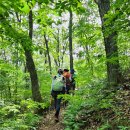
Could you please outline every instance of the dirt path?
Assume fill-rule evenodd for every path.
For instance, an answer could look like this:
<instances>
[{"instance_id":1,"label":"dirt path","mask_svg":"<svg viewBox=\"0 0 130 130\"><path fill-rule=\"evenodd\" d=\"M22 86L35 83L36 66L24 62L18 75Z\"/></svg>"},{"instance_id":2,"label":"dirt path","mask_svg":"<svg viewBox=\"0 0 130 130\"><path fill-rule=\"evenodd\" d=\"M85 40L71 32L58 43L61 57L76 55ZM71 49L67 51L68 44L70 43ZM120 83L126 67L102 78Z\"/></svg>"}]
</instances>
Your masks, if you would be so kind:
<instances>
[{"instance_id":1,"label":"dirt path","mask_svg":"<svg viewBox=\"0 0 130 130\"><path fill-rule=\"evenodd\" d=\"M38 130L64 130L63 119L63 115L64 111L63 107L60 112L59 121L60 122L55 122L54 117L55 110L54 112L54 110L49 112L46 116L45 118L44 116L41 122L40 126Z\"/></svg>"}]
</instances>

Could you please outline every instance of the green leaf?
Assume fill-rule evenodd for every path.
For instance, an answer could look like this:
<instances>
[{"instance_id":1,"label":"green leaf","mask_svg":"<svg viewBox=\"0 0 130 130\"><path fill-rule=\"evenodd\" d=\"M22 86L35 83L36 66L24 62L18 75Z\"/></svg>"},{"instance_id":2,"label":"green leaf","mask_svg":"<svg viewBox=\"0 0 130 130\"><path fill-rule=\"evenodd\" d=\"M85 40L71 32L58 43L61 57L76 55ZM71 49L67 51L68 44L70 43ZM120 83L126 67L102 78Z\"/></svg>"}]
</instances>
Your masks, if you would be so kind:
<instances>
[{"instance_id":1,"label":"green leaf","mask_svg":"<svg viewBox=\"0 0 130 130\"><path fill-rule=\"evenodd\" d=\"M24 3L24 7L20 9L22 12L29 13L30 9L28 5L26 4L28 3Z\"/></svg>"}]
</instances>

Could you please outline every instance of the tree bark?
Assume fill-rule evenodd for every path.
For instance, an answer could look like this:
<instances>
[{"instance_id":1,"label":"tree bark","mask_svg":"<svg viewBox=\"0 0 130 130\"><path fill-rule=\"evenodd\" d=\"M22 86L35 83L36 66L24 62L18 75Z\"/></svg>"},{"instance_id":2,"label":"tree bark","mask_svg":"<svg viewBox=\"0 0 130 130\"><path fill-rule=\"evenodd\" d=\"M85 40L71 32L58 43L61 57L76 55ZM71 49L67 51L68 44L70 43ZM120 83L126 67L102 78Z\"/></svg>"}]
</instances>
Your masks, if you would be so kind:
<instances>
[{"instance_id":1,"label":"tree bark","mask_svg":"<svg viewBox=\"0 0 130 130\"><path fill-rule=\"evenodd\" d=\"M107 19L105 18L104 17L105 13L106 15L110 9L110 0L98 0L97 2L99 10L99 13L101 18L102 26L102 30L104 39L105 47L106 56L107 62L106 60L107 68L107 73L108 81L109 85L118 85L116 84L120 83L120 74L119 70L120 66L119 68L118 52L117 41L116 42L117 38L117 34L116 31L112 32L106 36L105 34L107 29L112 27L114 26L112 22L111 25L107 26L104 24ZM112 62L112 58L115 58L114 62L113 60Z\"/></svg>"},{"instance_id":2,"label":"tree bark","mask_svg":"<svg viewBox=\"0 0 130 130\"><path fill-rule=\"evenodd\" d=\"M62 46L63 48L62 47L63 50L61 58L61 66L63 67L64 62L64 58L65 52L67 48L67 45Z\"/></svg>"},{"instance_id":3,"label":"tree bark","mask_svg":"<svg viewBox=\"0 0 130 130\"><path fill-rule=\"evenodd\" d=\"M44 63L45 63L46 66L47 62L47 51L45 49L44 55L45 59ZM45 46L46 48L46 43Z\"/></svg>"},{"instance_id":4,"label":"tree bark","mask_svg":"<svg viewBox=\"0 0 130 130\"><path fill-rule=\"evenodd\" d=\"M73 16L71 8L69 11L70 16L69 23L69 46L70 60L70 69L73 69L73 54L72 41L72 22Z\"/></svg>"},{"instance_id":5,"label":"tree bark","mask_svg":"<svg viewBox=\"0 0 130 130\"><path fill-rule=\"evenodd\" d=\"M90 57L89 52L89 46L87 45L85 46L86 58L86 62L89 66L89 68L91 69L91 73L93 76L93 71L94 73L93 68L93 64Z\"/></svg>"},{"instance_id":6,"label":"tree bark","mask_svg":"<svg viewBox=\"0 0 130 130\"><path fill-rule=\"evenodd\" d=\"M57 56L58 63L58 67L60 67L60 38L59 34L59 30L58 28L58 32L57 43L57 48L58 58Z\"/></svg>"},{"instance_id":7,"label":"tree bark","mask_svg":"<svg viewBox=\"0 0 130 130\"><path fill-rule=\"evenodd\" d=\"M42 100L41 95L39 89L38 78L34 62L32 56L31 51L28 49L24 48L25 52L26 60L26 65L28 70L30 74L32 89L32 96L34 101L41 102ZM33 27L33 21L32 10L30 10L29 15L29 36L32 41Z\"/></svg>"},{"instance_id":8,"label":"tree bark","mask_svg":"<svg viewBox=\"0 0 130 130\"><path fill-rule=\"evenodd\" d=\"M60 33L59 35L59 30L58 28L58 33L54 34L53 35L57 42L56 50L57 54L57 57L54 57L54 61L56 65L56 69L57 69L61 66L60 59L60 35L59 37Z\"/></svg>"},{"instance_id":9,"label":"tree bark","mask_svg":"<svg viewBox=\"0 0 130 130\"><path fill-rule=\"evenodd\" d=\"M50 53L49 53L48 40L46 38L46 34L44 34L44 36L46 48L47 53L48 57L49 66L50 74L52 73L51 62Z\"/></svg>"}]
</instances>

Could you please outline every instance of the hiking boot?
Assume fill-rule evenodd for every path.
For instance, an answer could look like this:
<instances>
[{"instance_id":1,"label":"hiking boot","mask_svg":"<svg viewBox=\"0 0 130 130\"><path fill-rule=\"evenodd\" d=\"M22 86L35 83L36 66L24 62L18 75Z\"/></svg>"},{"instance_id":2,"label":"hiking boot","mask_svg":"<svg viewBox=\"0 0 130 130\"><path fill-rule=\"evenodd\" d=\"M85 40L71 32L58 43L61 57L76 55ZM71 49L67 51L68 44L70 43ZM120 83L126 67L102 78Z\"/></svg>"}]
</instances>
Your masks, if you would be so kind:
<instances>
[{"instance_id":1,"label":"hiking boot","mask_svg":"<svg viewBox=\"0 0 130 130\"><path fill-rule=\"evenodd\" d=\"M55 121L58 122L59 122L59 120L58 116L55 115Z\"/></svg>"}]
</instances>

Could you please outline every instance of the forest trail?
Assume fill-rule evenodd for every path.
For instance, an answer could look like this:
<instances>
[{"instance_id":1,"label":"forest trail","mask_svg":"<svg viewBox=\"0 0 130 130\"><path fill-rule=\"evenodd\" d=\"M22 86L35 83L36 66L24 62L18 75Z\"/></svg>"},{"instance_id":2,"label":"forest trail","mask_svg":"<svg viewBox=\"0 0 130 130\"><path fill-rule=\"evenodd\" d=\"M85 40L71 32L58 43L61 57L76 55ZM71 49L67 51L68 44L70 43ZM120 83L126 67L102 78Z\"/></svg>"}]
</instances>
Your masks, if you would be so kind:
<instances>
[{"instance_id":1,"label":"forest trail","mask_svg":"<svg viewBox=\"0 0 130 130\"><path fill-rule=\"evenodd\" d=\"M55 122L55 118L54 117L55 111L53 110L48 112L46 116L44 117L43 118L38 129L39 130L64 130L63 119L64 110L66 109L62 108L61 107L59 118L59 122Z\"/></svg>"}]
</instances>

